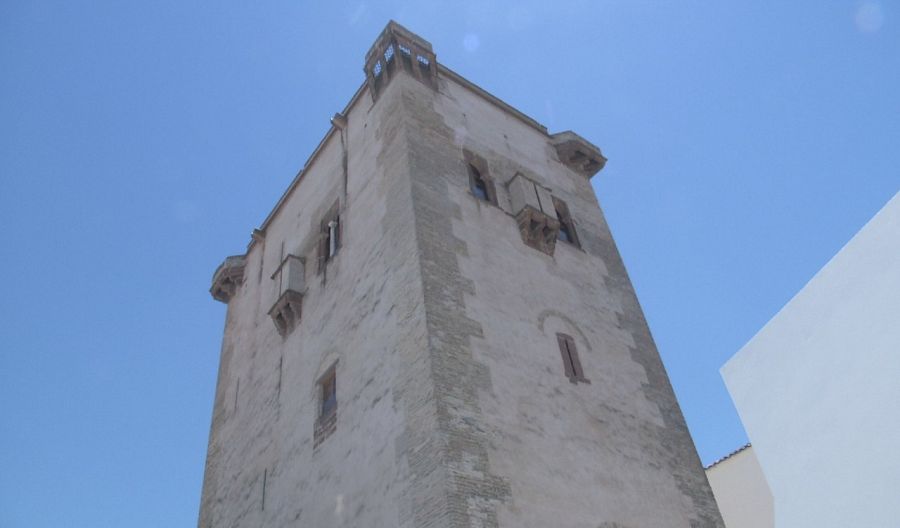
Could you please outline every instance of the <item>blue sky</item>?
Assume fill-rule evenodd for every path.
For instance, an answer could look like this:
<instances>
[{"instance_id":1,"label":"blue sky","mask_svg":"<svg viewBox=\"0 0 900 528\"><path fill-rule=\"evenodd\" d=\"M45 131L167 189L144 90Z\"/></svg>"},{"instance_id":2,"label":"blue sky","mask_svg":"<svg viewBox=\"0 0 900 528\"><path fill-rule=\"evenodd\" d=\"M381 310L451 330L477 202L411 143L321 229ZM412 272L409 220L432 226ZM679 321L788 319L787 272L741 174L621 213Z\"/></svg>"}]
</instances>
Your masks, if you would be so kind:
<instances>
[{"instance_id":1,"label":"blue sky","mask_svg":"<svg viewBox=\"0 0 900 528\"><path fill-rule=\"evenodd\" d=\"M6 281L0 301L0 516L2 528L195 526L225 308L206 293L211 273L225 255L243 252L252 228L258 225L362 81L363 54L391 17L433 42L439 61L556 131L572 129L599 145L611 161L593 181L645 311L702 459L706 464L747 441L717 370L900 188L900 5L890 1L602 2L333 2L190 2L0 2L0 222L7 238L0 269Z\"/></svg>"}]
</instances>

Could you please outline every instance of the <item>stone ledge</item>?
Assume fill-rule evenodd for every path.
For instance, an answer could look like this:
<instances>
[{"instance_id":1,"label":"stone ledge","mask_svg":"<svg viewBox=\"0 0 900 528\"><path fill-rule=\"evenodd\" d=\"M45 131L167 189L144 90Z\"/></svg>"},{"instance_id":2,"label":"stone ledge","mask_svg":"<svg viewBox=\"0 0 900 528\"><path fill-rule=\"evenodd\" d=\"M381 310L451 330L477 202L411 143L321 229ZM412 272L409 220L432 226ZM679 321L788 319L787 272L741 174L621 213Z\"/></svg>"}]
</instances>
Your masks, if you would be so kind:
<instances>
[{"instance_id":1,"label":"stone ledge","mask_svg":"<svg viewBox=\"0 0 900 528\"><path fill-rule=\"evenodd\" d=\"M543 212L539 211L528 205L523 208L516 216L517 223L524 243L529 246L542 252L548 255L553 256L560 225L558 220L549 216Z\"/></svg>"}]
</instances>

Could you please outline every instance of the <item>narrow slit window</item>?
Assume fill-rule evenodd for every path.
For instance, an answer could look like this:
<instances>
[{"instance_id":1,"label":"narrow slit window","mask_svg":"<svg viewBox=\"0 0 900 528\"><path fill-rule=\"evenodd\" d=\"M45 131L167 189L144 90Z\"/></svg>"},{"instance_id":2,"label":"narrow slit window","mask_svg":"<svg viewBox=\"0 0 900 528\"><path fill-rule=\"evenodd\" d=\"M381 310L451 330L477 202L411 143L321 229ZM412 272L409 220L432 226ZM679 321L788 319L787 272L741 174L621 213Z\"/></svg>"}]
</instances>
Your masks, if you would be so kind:
<instances>
[{"instance_id":1,"label":"narrow slit window","mask_svg":"<svg viewBox=\"0 0 900 528\"><path fill-rule=\"evenodd\" d=\"M572 218L566 203L553 196L553 203L560 226L557 235L558 240L580 247L580 245Z\"/></svg>"},{"instance_id":2,"label":"narrow slit window","mask_svg":"<svg viewBox=\"0 0 900 528\"><path fill-rule=\"evenodd\" d=\"M321 390L321 401L320 416L324 418L329 416L335 413L337 408L336 385L336 379L335 372L333 369L322 381L320 384Z\"/></svg>"},{"instance_id":3,"label":"narrow slit window","mask_svg":"<svg viewBox=\"0 0 900 528\"><path fill-rule=\"evenodd\" d=\"M329 436L335 432L337 423L337 410L336 373L336 365L330 368L320 379L317 385L318 395L318 414L315 422L314 431L314 449L321 445Z\"/></svg>"},{"instance_id":4,"label":"narrow slit window","mask_svg":"<svg viewBox=\"0 0 900 528\"><path fill-rule=\"evenodd\" d=\"M573 238L570 230L568 225L559 214L557 211L557 217L560 222L560 228L558 234L558 240L560 240L569 243L573 243Z\"/></svg>"},{"instance_id":5,"label":"narrow slit window","mask_svg":"<svg viewBox=\"0 0 900 528\"><path fill-rule=\"evenodd\" d=\"M262 481L262 489L261 506L261 510L264 511L265 509L266 494L267 476L267 469L268 468L264 469L264 473Z\"/></svg>"},{"instance_id":6,"label":"narrow slit window","mask_svg":"<svg viewBox=\"0 0 900 528\"><path fill-rule=\"evenodd\" d=\"M566 334L558 333L557 338L566 377L573 383L583 382L590 383L590 381L585 377L575 343L572 337Z\"/></svg>"}]
</instances>

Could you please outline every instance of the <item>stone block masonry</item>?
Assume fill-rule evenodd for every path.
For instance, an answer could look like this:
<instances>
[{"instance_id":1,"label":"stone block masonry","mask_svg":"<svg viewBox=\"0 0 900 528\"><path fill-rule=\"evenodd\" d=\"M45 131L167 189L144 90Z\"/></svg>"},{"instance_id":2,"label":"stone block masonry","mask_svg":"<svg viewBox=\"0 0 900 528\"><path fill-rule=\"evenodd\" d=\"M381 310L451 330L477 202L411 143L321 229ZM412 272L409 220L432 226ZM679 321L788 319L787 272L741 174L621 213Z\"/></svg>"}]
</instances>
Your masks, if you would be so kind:
<instances>
[{"instance_id":1,"label":"stone block masonry","mask_svg":"<svg viewBox=\"0 0 900 528\"><path fill-rule=\"evenodd\" d=\"M722 522L652 338L589 181L606 161L599 149L571 132L549 135L545 128L438 63L429 42L391 22L365 57L366 81L255 235L245 255L233 258L217 272L212 293L228 306L198 526L469 528L667 528L723 527ZM323 270L310 264L290 283L299 316L288 330L277 327L267 313L285 289L275 270L288 258L312 264L320 253L323 220L340 217L340 245ZM533 185L533 209L548 219L539 244L525 240L514 205L528 200L509 196L513 179ZM585 383L570 383L559 349L558 334L577 352ZM490 200L472 194L471 162L491 186ZM321 382L326 372L336 385L332 400L325 402ZM558 218L565 218L565 239Z\"/></svg>"}]
</instances>

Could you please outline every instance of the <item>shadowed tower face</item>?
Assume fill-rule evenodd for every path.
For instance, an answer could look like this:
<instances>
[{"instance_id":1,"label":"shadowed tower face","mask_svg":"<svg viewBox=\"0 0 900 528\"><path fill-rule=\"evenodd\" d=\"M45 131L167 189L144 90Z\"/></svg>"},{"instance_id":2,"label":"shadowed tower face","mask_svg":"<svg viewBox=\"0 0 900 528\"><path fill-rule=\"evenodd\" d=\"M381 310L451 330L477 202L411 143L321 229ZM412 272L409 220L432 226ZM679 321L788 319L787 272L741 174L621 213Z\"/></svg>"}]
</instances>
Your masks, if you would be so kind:
<instances>
[{"instance_id":1,"label":"shadowed tower face","mask_svg":"<svg viewBox=\"0 0 900 528\"><path fill-rule=\"evenodd\" d=\"M366 79L252 239L245 254L227 258L214 275L211 294L228 305L198 526L335 527L683 528L723 526L704 473L633 290L589 181L606 163L599 149L571 131L555 134L438 63L430 43L391 22L364 59Z\"/></svg>"}]
</instances>

